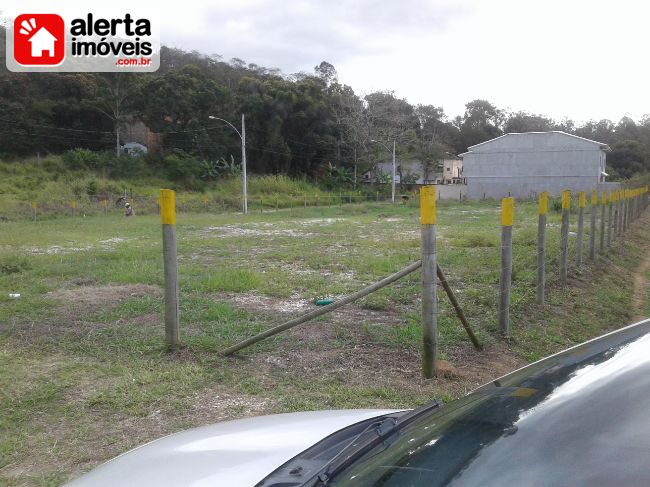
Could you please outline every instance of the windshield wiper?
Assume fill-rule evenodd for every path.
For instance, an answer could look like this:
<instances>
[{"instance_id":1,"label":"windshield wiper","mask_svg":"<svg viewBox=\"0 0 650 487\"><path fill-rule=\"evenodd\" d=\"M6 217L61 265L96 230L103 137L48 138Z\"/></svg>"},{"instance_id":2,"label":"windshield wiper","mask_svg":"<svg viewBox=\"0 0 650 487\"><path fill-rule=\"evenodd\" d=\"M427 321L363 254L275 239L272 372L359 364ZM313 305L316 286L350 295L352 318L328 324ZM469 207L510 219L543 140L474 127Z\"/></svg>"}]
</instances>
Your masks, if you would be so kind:
<instances>
[{"instance_id":1,"label":"windshield wiper","mask_svg":"<svg viewBox=\"0 0 650 487\"><path fill-rule=\"evenodd\" d=\"M407 426L441 406L434 400L426 405L411 412L397 419L389 417L378 423L375 427L364 432L353 442L343 449L330 461L326 464L308 481L303 486L327 486L331 480L354 463L365 454L383 444L387 447L399 437L399 432Z\"/></svg>"}]
</instances>

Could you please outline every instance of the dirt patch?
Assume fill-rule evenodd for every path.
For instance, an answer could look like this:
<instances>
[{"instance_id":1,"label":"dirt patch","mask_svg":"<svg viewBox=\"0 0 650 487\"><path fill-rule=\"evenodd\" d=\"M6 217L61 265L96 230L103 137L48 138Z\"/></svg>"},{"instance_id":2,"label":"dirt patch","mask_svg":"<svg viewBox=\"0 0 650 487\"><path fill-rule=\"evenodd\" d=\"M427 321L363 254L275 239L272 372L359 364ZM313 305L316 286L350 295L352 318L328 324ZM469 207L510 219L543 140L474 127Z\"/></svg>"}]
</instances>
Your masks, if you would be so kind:
<instances>
[{"instance_id":1,"label":"dirt patch","mask_svg":"<svg viewBox=\"0 0 650 487\"><path fill-rule=\"evenodd\" d=\"M158 297L162 295L162 289L158 286L139 284L129 284L127 285L91 286L80 286L75 288L61 289L47 293L47 297L52 300L61 302L77 310L95 310L118 304L123 301L132 298L150 296L154 296Z\"/></svg>"},{"instance_id":2,"label":"dirt patch","mask_svg":"<svg viewBox=\"0 0 650 487\"><path fill-rule=\"evenodd\" d=\"M205 236L209 236L217 238L228 238L249 236L256 237L260 236L269 237L289 237L293 238L300 237L310 237L314 235L314 233L298 231L290 229L269 229L245 228L235 225L224 225L226 226L212 227L208 227L204 233Z\"/></svg>"},{"instance_id":3,"label":"dirt patch","mask_svg":"<svg viewBox=\"0 0 650 487\"><path fill-rule=\"evenodd\" d=\"M303 299L297 293L286 299L282 299L259 295L251 293L220 293L215 295L215 299L229 302L238 308L247 311L258 312L281 313L299 313L308 311L312 308L315 308L314 304L307 300Z\"/></svg>"},{"instance_id":4,"label":"dirt patch","mask_svg":"<svg viewBox=\"0 0 650 487\"><path fill-rule=\"evenodd\" d=\"M369 311L351 307L330 315L327 322L317 321L296 327L286 333L296 339L295 344L270 354L251 354L248 359L253 369L268 371L263 374L269 377L277 376L309 378L320 381L324 377L337 377L345 386L363 388L381 388L398 392L405 400L405 404L414 397L437 398L454 398L464 395L475 388L525 365L525 361L503 344L497 343L489 346L483 351L476 351L469 342L444 349L447 360L442 362L438 377L428 380L422 378L420 349L400 348L389 348L372 342L360 323L367 322L389 327L403 325L403 318L398 313Z\"/></svg>"},{"instance_id":5,"label":"dirt patch","mask_svg":"<svg viewBox=\"0 0 650 487\"><path fill-rule=\"evenodd\" d=\"M632 301L633 317L636 319L641 319L646 317L646 310L648 303L648 280L646 276L650 270L650 246L644 234L641 234L639 229L635 229L633 237L638 245L645 250L643 258L637 268L632 274L633 284L633 292ZM647 211L637 222L638 227L647 228L650 224L650 217Z\"/></svg>"},{"instance_id":6,"label":"dirt patch","mask_svg":"<svg viewBox=\"0 0 650 487\"><path fill-rule=\"evenodd\" d=\"M648 298L648 283L646 275L650 270L650 256L647 256L633 274L633 287L634 289L632 301L632 305L634 312L634 317L640 319L645 317L645 310Z\"/></svg>"},{"instance_id":7,"label":"dirt patch","mask_svg":"<svg viewBox=\"0 0 650 487\"><path fill-rule=\"evenodd\" d=\"M185 414L186 418L196 424L210 424L221 421L239 418L244 414L248 417L269 414L273 411L275 401L269 398L234 393L223 386L218 385L197 393L192 401L192 406Z\"/></svg>"},{"instance_id":8,"label":"dirt patch","mask_svg":"<svg viewBox=\"0 0 650 487\"><path fill-rule=\"evenodd\" d=\"M57 245L53 245L48 247L32 247L25 250L30 254L37 255L47 255L68 254L85 251L92 250L93 246L89 245L81 247L65 247Z\"/></svg>"}]
</instances>

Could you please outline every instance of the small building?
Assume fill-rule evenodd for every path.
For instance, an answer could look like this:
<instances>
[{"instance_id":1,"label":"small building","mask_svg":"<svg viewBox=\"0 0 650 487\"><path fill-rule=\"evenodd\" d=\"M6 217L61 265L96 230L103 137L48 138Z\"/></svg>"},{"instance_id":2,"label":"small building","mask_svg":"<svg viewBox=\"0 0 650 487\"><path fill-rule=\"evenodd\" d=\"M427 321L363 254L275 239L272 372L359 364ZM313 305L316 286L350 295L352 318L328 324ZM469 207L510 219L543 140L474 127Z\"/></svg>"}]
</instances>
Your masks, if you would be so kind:
<instances>
[{"instance_id":1,"label":"small building","mask_svg":"<svg viewBox=\"0 0 650 487\"><path fill-rule=\"evenodd\" d=\"M396 160L395 181L397 184L416 185L432 184L436 182L437 176L434 171L438 164L436 163L425 163L417 159L411 159L407 160ZM379 161L372 169L365 172L361 175L361 181L368 183L391 182L392 166L392 160Z\"/></svg>"},{"instance_id":2,"label":"small building","mask_svg":"<svg viewBox=\"0 0 650 487\"><path fill-rule=\"evenodd\" d=\"M463 176L467 182L467 197L471 199L490 198L499 198L510 195L519 198L533 197L544 191L557 196L562 190L587 191L598 188L605 183L606 153L611 150L607 144L583 138L559 131L542 132L510 133L482 143L469 147L467 152L460 155L463 162Z\"/></svg>"},{"instance_id":3,"label":"small building","mask_svg":"<svg viewBox=\"0 0 650 487\"><path fill-rule=\"evenodd\" d=\"M442 161L443 171L439 182L443 184L464 184L465 180L463 174L463 160L460 158L456 158L454 159L446 159Z\"/></svg>"}]
</instances>

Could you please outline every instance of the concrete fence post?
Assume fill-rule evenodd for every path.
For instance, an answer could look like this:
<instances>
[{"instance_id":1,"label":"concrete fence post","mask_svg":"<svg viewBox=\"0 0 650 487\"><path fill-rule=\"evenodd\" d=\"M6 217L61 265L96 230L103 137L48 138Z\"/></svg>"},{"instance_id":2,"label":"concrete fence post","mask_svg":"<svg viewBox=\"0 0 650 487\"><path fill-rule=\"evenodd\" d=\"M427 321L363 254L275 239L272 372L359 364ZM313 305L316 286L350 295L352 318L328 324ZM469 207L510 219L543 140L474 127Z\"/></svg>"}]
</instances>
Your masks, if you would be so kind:
<instances>
[{"instance_id":1,"label":"concrete fence post","mask_svg":"<svg viewBox=\"0 0 650 487\"><path fill-rule=\"evenodd\" d=\"M36 219L36 210L37 206L36 202L31 202L31 210L32 220L35 221Z\"/></svg>"},{"instance_id":2,"label":"concrete fence post","mask_svg":"<svg viewBox=\"0 0 650 487\"><path fill-rule=\"evenodd\" d=\"M599 252L604 252L605 236L605 216L607 200L607 192L603 191L601 194L601 207L600 224L599 247Z\"/></svg>"},{"instance_id":3,"label":"concrete fence post","mask_svg":"<svg viewBox=\"0 0 650 487\"><path fill-rule=\"evenodd\" d=\"M177 259L176 238L175 215L175 194L173 190L165 189L161 189L160 194L163 241L164 272L165 282L165 328L166 342L169 348L173 351L177 349L180 344L179 331L179 300Z\"/></svg>"},{"instance_id":4,"label":"concrete fence post","mask_svg":"<svg viewBox=\"0 0 650 487\"><path fill-rule=\"evenodd\" d=\"M590 202L590 227L589 250L589 259L593 261L595 258L595 248L596 226L596 212L598 200L597 192L596 190L592 190Z\"/></svg>"},{"instance_id":5,"label":"concrete fence post","mask_svg":"<svg viewBox=\"0 0 650 487\"><path fill-rule=\"evenodd\" d=\"M611 247L612 238L613 224L613 205L615 196L614 191L610 191L609 195L608 206L608 218L607 229L606 244L608 248Z\"/></svg>"},{"instance_id":6,"label":"concrete fence post","mask_svg":"<svg viewBox=\"0 0 650 487\"><path fill-rule=\"evenodd\" d=\"M502 198L501 211L502 238L501 241L501 263L500 286L498 316L498 324L500 333L506 338L510 337L510 326L509 315L510 295L512 268L512 228L514 221L514 197Z\"/></svg>"},{"instance_id":7,"label":"concrete fence post","mask_svg":"<svg viewBox=\"0 0 650 487\"><path fill-rule=\"evenodd\" d=\"M436 374L438 361L437 299L436 276L437 263L436 258L436 243L435 239L436 213L435 186L423 186L420 191L420 216L422 249L422 316L423 338L422 371L424 378L430 378Z\"/></svg>"},{"instance_id":8,"label":"concrete fence post","mask_svg":"<svg viewBox=\"0 0 650 487\"><path fill-rule=\"evenodd\" d=\"M584 209L586 204L586 200L585 191L579 192L578 205L579 206L578 217L577 239L576 246L576 264L579 269L582 266L583 260L583 250L584 228Z\"/></svg>"},{"instance_id":9,"label":"concrete fence post","mask_svg":"<svg viewBox=\"0 0 650 487\"><path fill-rule=\"evenodd\" d=\"M613 215L612 234L612 238L616 238L618 234L618 225L619 203L619 191L612 191L613 199Z\"/></svg>"},{"instance_id":10,"label":"concrete fence post","mask_svg":"<svg viewBox=\"0 0 650 487\"><path fill-rule=\"evenodd\" d=\"M548 192L542 192L539 197L538 212L538 234L537 257L537 287L536 289L537 303L543 306L545 299L545 273L546 251L546 229L548 206Z\"/></svg>"},{"instance_id":11,"label":"concrete fence post","mask_svg":"<svg viewBox=\"0 0 650 487\"><path fill-rule=\"evenodd\" d=\"M560 280L562 284L566 284L568 272L568 245L569 223L570 204L571 196L570 191L566 190L562 192L561 202L562 206L562 216L560 240Z\"/></svg>"},{"instance_id":12,"label":"concrete fence post","mask_svg":"<svg viewBox=\"0 0 650 487\"><path fill-rule=\"evenodd\" d=\"M623 233L623 229L624 207L624 191L619 189L618 194L619 199L618 204L619 212L617 225L618 225L617 231L617 235L620 237Z\"/></svg>"},{"instance_id":13,"label":"concrete fence post","mask_svg":"<svg viewBox=\"0 0 650 487\"><path fill-rule=\"evenodd\" d=\"M627 232L627 213L629 209L629 204L628 193L627 189L623 189L623 233Z\"/></svg>"},{"instance_id":14,"label":"concrete fence post","mask_svg":"<svg viewBox=\"0 0 650 487\"><path fill-rule=\"evenodd\" d=\"M72 200L70 204L71 206L71 213L73 217L75 216L76 212L77 205L77 201L76 200Z\"/></svg>"}]
</instances>

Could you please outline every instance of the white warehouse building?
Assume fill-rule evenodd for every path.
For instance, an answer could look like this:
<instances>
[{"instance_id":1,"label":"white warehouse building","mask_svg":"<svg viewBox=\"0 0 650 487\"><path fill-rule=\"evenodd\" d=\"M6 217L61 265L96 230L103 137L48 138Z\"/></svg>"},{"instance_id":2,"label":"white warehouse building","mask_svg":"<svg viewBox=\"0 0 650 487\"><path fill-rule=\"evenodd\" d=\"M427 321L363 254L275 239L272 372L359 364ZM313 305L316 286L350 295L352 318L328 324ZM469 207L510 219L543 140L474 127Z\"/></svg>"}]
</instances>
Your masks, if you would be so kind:
<instances>
[{"instance_id":1,"label":"white warehouse building","mask_svg":"<svg viewBox=\"0 0 650 487\"><path fill-rule=\"evenodd\" d=\"M471 199L490 198L501 198L509 195L518 198L528 198L533 197L546 190L552 195L557 195L566 189L573 191L590 191L594 189L608 189L612 184L605 184L606 153L611 150L608 145L559 131L544 132L510 133L482 143L469 147L467 152L460 155L463 160L463 175L467 182L467 197Z\"/></svg>"}]
</instances>

